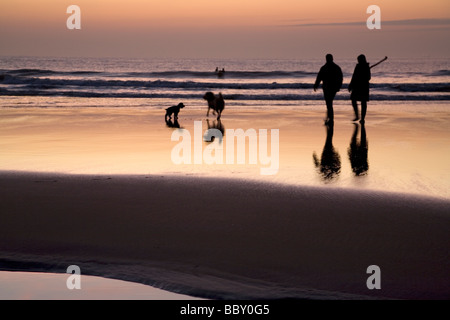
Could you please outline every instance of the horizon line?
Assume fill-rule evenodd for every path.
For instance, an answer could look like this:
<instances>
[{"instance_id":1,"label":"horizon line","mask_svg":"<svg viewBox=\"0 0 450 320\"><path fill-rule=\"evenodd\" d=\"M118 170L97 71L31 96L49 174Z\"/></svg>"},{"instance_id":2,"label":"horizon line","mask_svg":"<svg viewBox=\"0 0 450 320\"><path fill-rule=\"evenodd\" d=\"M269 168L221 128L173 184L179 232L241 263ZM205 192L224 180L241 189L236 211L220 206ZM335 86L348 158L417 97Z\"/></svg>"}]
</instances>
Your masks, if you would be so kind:
<instances>
[{"instance_id":1,"label":"horizon line","mask_svg":"<svg viewBox=\"0 0 450 320\"><path fill-rule=\"evenodd\" d=\"M450 18L427 18L423 19L413 19L393 20L381 21L382 25L400 26L405 25L414 25L418 26L435 25L450 25ZM295 24L277 25L280 27L299 27L322 26L349 26L366 25L366 20L362 21L341 22L325 23L313 23Z\"/></svg>"}]
</instances>

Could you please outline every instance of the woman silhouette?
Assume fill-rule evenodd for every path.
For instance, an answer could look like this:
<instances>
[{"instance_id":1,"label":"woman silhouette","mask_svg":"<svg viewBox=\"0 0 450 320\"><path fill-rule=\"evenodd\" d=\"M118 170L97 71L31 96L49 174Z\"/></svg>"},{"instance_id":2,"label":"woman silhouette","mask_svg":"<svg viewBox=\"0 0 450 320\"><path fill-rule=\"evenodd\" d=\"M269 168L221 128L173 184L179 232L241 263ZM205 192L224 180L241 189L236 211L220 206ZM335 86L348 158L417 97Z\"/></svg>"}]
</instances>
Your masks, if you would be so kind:
<instances>
[{"instance_id":1,"label":"woman silhouette","mask_svg":"<svg viewBox=\"0 0 450 320\"><path fill-rule=\"evenodd\" d=\"M367 110L367 101L369 101L369 82L371 78L371 73L369 65L366 60L366 58L363 54L357 57L358 63L355 68L351 81L347 89L351 92L352 105L355 113L355 118L353 121L359 120L358 107L357 101L361 101L361 118L360 122L364 123Z\"/></svg>"}]
</instances>

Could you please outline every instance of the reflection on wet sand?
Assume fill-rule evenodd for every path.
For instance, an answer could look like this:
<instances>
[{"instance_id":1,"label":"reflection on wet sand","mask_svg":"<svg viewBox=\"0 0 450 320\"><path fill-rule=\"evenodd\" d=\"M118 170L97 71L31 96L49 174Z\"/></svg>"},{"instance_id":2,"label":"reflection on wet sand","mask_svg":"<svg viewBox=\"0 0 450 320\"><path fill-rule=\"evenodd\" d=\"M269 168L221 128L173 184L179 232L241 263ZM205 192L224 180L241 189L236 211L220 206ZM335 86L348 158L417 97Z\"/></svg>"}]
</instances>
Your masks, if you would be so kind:
<instances>
[{"instance_id":1,"label":"reflection on wet sand","mask_svg":"<svg viewBox=\"0 0 450 320\"><path fill-rule=\"evenodd\" d=\"M326 127L327 131L326 141L322 153L320 160L315 151L313 154L313 159L315 166L318 170L321 177L324 182L330 182L336 179L339 175L341 171L341 161L340 156L333 146L333 141L334 127L333 123L329 123Z\"/></svg>"},{"instance_id":2,"label":"reflection on wet sand","mask_svg":"<svg viewBox=\"0 0 450 320\"><path fill-rule=\"evenodd\" d=\"M179 175L192 174L213 177L228 177L299 185L318 186L329 184L335 187L410 193L450 198L450 183L448 166L450 153L443 146L448 145L450 116L445 106L433 105L433 112L427 111L425 105L414 104L407 107L396 106L395 111L391 107L380 105L371 112L371 122L366 124L367 132L360 126L356 138L356 145L360 145L364 153L369 139L371 152L367 167L371 171L356 170L360 175L354 174L348 152L355 129L354 125L345 116L337 117L334 130L319 125L322 121L322 113L314 109L303 108L301 113L278 109L245 111L229 108L226 119L218 123L216 119L210 119L210 129L217 128L222 129L280 128L279 170L276 175L262 176L257 165L217 165L213 171L211 165L175 165L171 157L173 149L180 141L171 141L172 132L183 128L190 132L193 140L195 121L203 119L202 133L198 137L201 145L210 143L202 141L208 128L204 113L204 105L191 111L188 118L179 118L178 122L162 122L161 109L121 108L105 108L100 112L94 108L80 108L64 110L60 108L3 108L0 129L0 168L5 171L58 172L84 174L175 174ZM326 166L327 154L333 155L333 150L341 156L337 164ZM314 150L317 154L314 163L312 157ZM180 128L168 128L179 124ZM215 137L215 145L220 137ZM325 138L327 143L324 149Z\"/></svg>"},{"instance_id":3,"label":"reflection on wet sand","mask_svg":"<svg viewBox=\"0 0 450 320\"><path fill-rule=\"evenodd\" d=\"M207 119L207 126L208 128L205 133L204 137L204 141L208 143L210 143L214 141L216 137L219 137L219 143L222 143L223 139L223 137L225 134L225 128L221 120L215 120L211 123L209 119Z\"/></svg>"},{"instance_id":4,"label":"reflection on wet sand","mask_svg":"<svg viewBox=\"0 0 450 320\"><path fill-rule=\"evenodd\" d=\"M172 119L168 118L165 120L167 127L172 128L181 128L179 123L177 118L173 122Z\"/></svg>"},{"instance_id":5,"label":"reflection on wet sand","mask_svg":"<svg viewBox=\"0 0 450 320\"><path fill-rule=\"evenodd\" d=\"M369 168L368 159L368 145L366 135L365 125L361 123L361 129L360 140L358 141L358 137L359 125L355 124L354 130L348 150L348 154L351 165L352 170L355 176L359 176L366 175Z\"/></svg>"}]
</instances>

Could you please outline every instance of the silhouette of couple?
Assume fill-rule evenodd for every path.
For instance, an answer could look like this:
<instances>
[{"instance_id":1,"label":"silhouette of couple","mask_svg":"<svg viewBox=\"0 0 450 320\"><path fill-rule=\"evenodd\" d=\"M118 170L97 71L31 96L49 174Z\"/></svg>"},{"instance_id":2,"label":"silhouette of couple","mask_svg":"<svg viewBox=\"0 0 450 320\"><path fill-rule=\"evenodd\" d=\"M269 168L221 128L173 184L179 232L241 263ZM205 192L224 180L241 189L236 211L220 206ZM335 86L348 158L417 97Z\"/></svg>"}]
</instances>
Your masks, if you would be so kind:
<instances>
[{"instance_id":1,"label":"silhouette of couple","mask_svg":"<svg viewBox=\"0 0 450 320\"><path fill-rule=\"evenodd\" d=\"M361 55L357 57L358 63L355 68L351 81L348 87L349 92L351 92L351 100L355 115L354 121L360 120L360 123L364 123L367 110L367 101L369 101L369 82L371 78L370 68L364 55ZM343 74L341 69L338 65L334 63L332 54L326 54L326 64L322 66L317 76L314 86L314 91L316 91L321 82L327 109L327 117L325 121L325 124L333 123L334 119L333 102L337 92L339 92L343 83ZM361 101L361 118L359 117L358 108L358 101Z\"/></svg>"}]
</instances>

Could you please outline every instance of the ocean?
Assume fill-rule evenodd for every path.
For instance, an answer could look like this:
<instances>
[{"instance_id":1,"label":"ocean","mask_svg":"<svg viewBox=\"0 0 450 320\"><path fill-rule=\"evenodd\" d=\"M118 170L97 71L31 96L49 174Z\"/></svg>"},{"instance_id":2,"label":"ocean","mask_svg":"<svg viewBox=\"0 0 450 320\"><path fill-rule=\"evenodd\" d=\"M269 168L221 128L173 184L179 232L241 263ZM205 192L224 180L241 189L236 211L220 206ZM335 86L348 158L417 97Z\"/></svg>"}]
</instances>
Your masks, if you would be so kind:
<instances>
[{"instance_id":1,"label":"ocean","mask_svg":"<svg viewBox=\"0 0 450 320\"><path fill-rule=\"evenodd\" d=\"M204 106L202 98L205 91L222 92L227 102L227 107L251 107L255 108L311 105L324 98L320 89L315 93L312 87L319 69L324 63L324 59L268 60L134 59L104 58L68 58L0 57L0 94L2 107L88 106L99 107L103 106L164 107L183 101L188 106ZM441 101L446 102L450 100L450 59L418 60L389 58L388 60L372 69L371 92L371 104L381 100L383 104L410 101ZM344 75L343 87L336 97L336 104L348 104L349 96L347 89L357 58L341 60L335 57L335 62L342 67ZM368 61L373 64L384 57L368 57ZM215 72L216 68L226 69L222 77Z\"/></svg>"}]
</instances>

